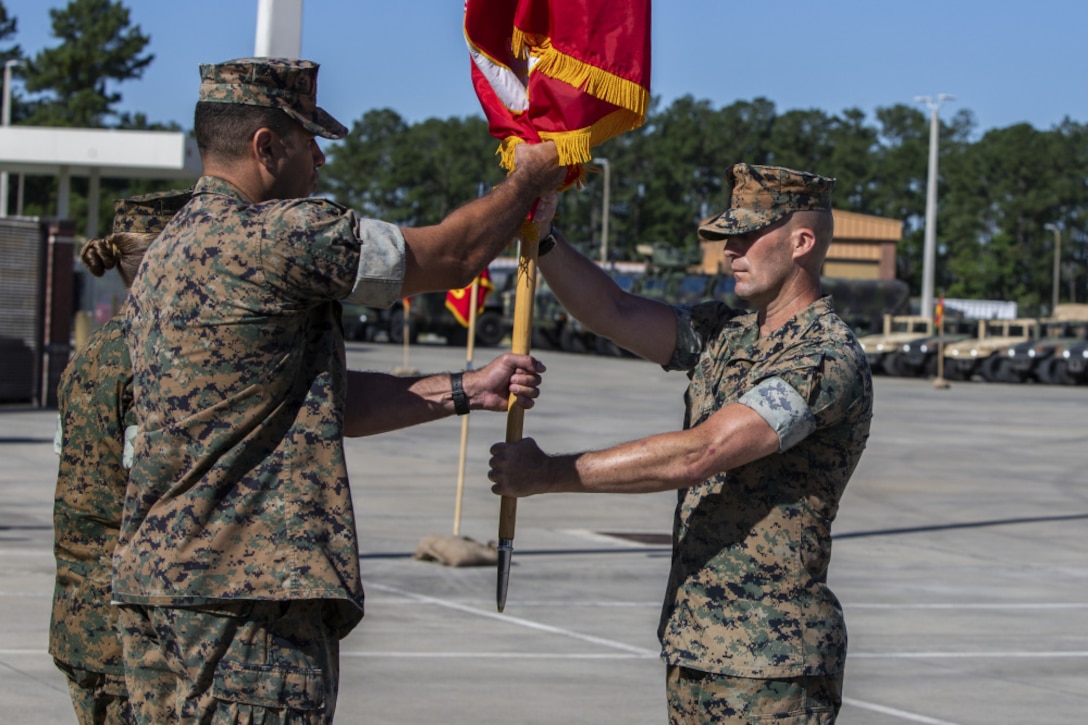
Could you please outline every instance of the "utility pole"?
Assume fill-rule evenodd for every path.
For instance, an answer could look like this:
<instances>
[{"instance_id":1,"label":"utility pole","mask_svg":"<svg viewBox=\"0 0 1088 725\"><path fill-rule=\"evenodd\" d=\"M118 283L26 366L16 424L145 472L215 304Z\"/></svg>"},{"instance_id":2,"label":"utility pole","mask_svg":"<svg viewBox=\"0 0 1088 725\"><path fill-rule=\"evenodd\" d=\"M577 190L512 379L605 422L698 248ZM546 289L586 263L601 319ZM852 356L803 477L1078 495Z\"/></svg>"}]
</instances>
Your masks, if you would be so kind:
<instances>
[{"instance_id":1,"label":"utility pole","mask_svg":"<svg viewBox=\"0 0 1088 725\"><path fill-rule=\"evenodd\" d=\"M608 158L592 158L591 163L597 164L603 167L603 181L604 187L602 205L602 225L600 249L600 261L602 265L607 265L609 248L608 244L610 208L610 164Z\"/></svg>"},{"instance_id":2,"label":"utility pole","mask_svg":"<svg viewBox=\"0 0 1088 725\"><path fill-rule=\"evenodd\" d=\"M936 246L936 230L939 126L938 109L943 102L956 99L949 94L939 94L935 100L929 96L917 96L914 101L925 103L931 112L926 211L923 257L923 274L920 313L923 317L932 318Z\"/></svg>"}]
</instances>

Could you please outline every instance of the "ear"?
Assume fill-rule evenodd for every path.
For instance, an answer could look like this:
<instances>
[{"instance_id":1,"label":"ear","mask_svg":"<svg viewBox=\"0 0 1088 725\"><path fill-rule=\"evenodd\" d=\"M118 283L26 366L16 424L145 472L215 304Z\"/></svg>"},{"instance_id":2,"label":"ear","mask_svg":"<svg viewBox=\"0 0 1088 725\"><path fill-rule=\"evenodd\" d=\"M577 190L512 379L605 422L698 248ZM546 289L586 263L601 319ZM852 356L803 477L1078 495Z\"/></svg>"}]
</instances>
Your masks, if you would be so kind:
<instances>
[{"instance_id":1,"label":"ear","mask_svg":"<svg viewBox=\"0 0 1088 725\"><path fill-rule=\"evenodd\" d=\"M806 257L814 251L816 246L816 235L814 230L808 226L796 226L791 236L791 241L793 256L794 259L801 259Z\"/></svg>"},{"instance_id":2,"label":"ear","mask_svg":"<svg viewBox=\"0 0 1088 725\"><path fill-rule=\"evenodd\" d=\"M271 171L275 165L280 154L279 149L278 138L272 130L266 127L260 127L252 136L250 142L250 150L253 157L261 166Z\"/></svg>"}]
</instances>

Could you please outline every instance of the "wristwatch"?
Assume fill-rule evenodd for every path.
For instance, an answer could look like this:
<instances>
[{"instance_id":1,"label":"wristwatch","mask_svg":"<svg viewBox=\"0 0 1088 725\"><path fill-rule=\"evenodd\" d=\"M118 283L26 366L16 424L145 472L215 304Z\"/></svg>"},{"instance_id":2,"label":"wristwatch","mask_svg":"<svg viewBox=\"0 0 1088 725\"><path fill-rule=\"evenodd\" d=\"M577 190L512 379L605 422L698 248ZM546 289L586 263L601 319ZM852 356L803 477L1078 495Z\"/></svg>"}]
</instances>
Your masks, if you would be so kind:
<instances>
[{"instance_id":1,"label":"wristwatch","mask_svg":"<svg viewBox=\"0 0 1088 725\"><path fill-rule=\"evenodd\" d=\"M538 247L538 258L543 256L553 249L557 241L556 236L558 230L553 223L547 235L540 239Z\"/></svg>"},{"instance_id":2,"label":"wristwatch","mask_svg":"<svg viewBox=\"0 0 1088 725\"><path fill-rule=\"evenodd\" d=\"M451 389L455 412L459 416L470 414L470 409L468 399L463 387L463 372L455 372L450 374Z\"/></svg>"}]
</instances>

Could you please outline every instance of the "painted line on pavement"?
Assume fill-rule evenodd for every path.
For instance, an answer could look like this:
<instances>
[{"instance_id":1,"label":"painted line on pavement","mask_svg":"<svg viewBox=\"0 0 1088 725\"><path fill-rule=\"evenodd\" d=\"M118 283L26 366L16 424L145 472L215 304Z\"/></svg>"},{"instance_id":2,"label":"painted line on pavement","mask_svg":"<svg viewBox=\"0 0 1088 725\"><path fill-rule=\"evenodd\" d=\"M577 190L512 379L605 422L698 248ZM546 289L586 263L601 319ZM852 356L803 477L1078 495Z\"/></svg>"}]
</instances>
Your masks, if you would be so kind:
<instances>
[{"instance_id":1,"label":"painted line on pavement","mask_svg":"<svg viewBox=\"0 0 1088 725\"><path fill-rule=\"evenodd\" d=\"M584 634L501 613L484 610L450 601L418 594L383 585L371 583L367 587L408 598L423 603L432 604L481 617L561 636L592 644L622 651L632 655L647 657L659 657L659 652L629 645L611 640Z\"/></svg>"},{"instance_id":2,"label":"painted line on pavement","mask_svg":"<svg viewBox=\"0 0 1088 725\"><path fill-rule=\"evenodd\" d=\"M913 722L920 723L927 725L958 725L949 721L934 718L893 708L844 697L843 704L856 708L879 713L896 717Z\"/></svg>"}]
</instances>

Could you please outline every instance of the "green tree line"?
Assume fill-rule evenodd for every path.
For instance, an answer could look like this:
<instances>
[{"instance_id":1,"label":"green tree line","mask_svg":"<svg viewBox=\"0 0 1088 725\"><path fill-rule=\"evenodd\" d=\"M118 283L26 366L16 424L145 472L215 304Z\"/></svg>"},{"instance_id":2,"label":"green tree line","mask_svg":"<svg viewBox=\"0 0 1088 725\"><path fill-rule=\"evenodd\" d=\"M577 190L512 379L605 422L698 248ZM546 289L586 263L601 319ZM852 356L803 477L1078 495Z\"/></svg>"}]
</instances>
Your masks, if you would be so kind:
<instances>
[{"instance_id":1,"label":"green tree line","mask_svg":"<svg viewBox=\"0 0 1088 725\"><path fill-rule=\"evenodd\" d=\"M664 107L655 103L643 127L606 142L593 151L610 165L609 248L614 259L631 258L638 243L665 242L694 251L696 223L728 204L728 189L722 187L726 168L737 162L780 165L814 171L837 179L833 200L837 209L891 218L904 222L896 275L918 292L921 283L930 119L920 108L903 104L877 109L872 120L856 108L834 115L821 110L779 110L765 97L719 107L688 95ZM1085 301L1088 218L1088 126L1069 120L1045 132L1024 124L992 130L974 139L975 124L971 112L962 109L940 124L936 290L950 297L1017 300L1029 312L1050 307L1056 237L1046 225L1056 225L1062 236L1062 301ZM353 125L349 137L328 147L329 163L322 173L324 192L361 212L406 224L430 224L501 178L485 121L476 117L407 123L391 109L369 111ZM590 173L583 188L562 194L559 215L566 234L596 250L602 229L603 174Z\"/></svg>"},{"instance_id":2,"label":"green tree line","mask_svg":"<svg viewBox=\"0 0 1088 725\"><path fill-rule=\"evenodd\" d=\"M871 118L855 107L835 114L820 110L780 110L767 97L722 104L687 96L665 105L656 99L642 127L594 148L595 156L607 159L610 171L609 246L613 259L632 258L639 243L665 242L694 253L696 222L724 208L729 194L722 184L726 168L737 162L784 165L836 177L835 208L903 221L897 273L917 294L921 281L930 118L920 106L901 104L876 109ZM1088 291L1088 127L1070 119L1047 131L1020 124L979 134L971 111L962 109L940 120L936 291L947 296L1016 300L1026 313L1049 311L1057 236L1047 225L1056 225L1061 241L1061 301L1086 301ZM330 160L322 172L321 192L363 214L406 225L429 225L502 180L493 140L482 117L434 118L410 124L392 109L373 109L352 123L348 138L324 146ZM0 2L0 59L22 59L23 93L14 100L14 123L119 128L165 128L141 115L117 114L118 84L139 78L154 57L144 52L151 38L130 24L129 12L119 0L71 0L65 8L49 10L57 45L27 58L13 41L18 27ZM603 174L590 173L583 188L563 193L559 213L566 235L597 249L602 227ZM46 213L55 196L55 181L43 179L27 192L26 213ZM149 182L102 182L107 198L148 190ZM81 218L81 189L73 183L73 216ZM110 218L106 201L101 218Z\"/></svg>"}]
</instances>

